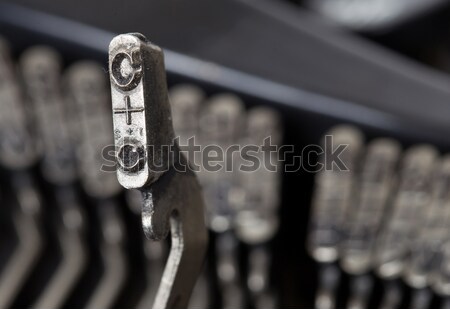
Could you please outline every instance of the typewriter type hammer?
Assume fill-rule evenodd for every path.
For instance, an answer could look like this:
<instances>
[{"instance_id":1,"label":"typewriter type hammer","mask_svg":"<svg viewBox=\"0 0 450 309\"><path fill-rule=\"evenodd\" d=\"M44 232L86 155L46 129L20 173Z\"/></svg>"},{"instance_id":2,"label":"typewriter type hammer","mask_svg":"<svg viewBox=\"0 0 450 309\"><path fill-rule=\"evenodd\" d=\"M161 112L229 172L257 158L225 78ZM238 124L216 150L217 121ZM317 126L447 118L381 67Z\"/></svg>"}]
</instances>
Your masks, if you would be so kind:
<instances>
[{"instance_id":1,"label":"typewriter type hammer","mask_svg":"<svg viewBox=\"0 0 450 309\"><path fill-rule=\"evenodd\" d=\"M143 193L142 222L144 231L147 237L154 240L163 240L171 231L171 250L154 303L153 308L186 308L191 292L201 268L207 245L207 231L204 221L204 207L200 187L193 171L189 168L187 160L179 150L179 145L175 142L168 96L163 54L162 50L148 41L143 35L134 33L117 36L111 41L109 49L109 68L111 84L114 131L114 139L116 148L117 176L121 185L128 189L138 189Z\"/></svg>"}]
</instances>

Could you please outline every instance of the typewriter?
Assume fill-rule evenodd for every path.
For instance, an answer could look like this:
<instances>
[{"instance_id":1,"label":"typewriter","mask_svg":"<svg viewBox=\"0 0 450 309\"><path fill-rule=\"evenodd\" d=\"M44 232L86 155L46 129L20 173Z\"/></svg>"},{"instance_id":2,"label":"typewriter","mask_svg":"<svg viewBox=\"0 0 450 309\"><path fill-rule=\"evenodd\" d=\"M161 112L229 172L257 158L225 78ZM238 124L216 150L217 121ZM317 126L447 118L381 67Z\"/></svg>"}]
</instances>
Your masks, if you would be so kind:
<instances>
[{"instance_id":1,"label":"typewriter","mask_svg":"<svg viewBox=\"0 0 450 309\"><path fill-rule=\"evenodd\" d=\"M448 1L358 0L291 0L175 1L153 2L129 1L90 2L21 0L0 2L0 199L1 203L0 308L262 308L359 308L450 308L450 194L450 146L450 94L448 34L450 9ZM168 142L173 146L161 151L146 148Z\"/></svg>"}]
</instances>

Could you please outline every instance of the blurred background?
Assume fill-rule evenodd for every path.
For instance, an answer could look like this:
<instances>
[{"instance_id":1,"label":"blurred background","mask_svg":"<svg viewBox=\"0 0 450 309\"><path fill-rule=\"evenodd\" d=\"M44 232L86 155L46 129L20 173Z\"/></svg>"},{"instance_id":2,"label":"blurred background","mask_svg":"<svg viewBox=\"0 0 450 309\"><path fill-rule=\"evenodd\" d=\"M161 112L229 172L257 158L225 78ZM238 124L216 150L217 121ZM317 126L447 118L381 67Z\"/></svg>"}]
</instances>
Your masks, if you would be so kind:
<instances>
[{"instance_id":1,"label":"blurred background","mask_svg":"<svg viewBox=\"0 0 450 309\"><path fill-rule=\"evenodd\" d=\"M140 195L121 190L110 177L99 173L101 149L112 137L107 56L109 42L118 33L139 32L164 49L175 130L182 137L198 136L201 141L244 144L260 140L259 132L273 137L277 145L293 145L293 151L287 151L276 176L258 171L252 176L238 174L198 175L204 189L211 240L206 264L192 298L191 308L440 308L448 303L450 280L445 271L450 262L447 240L448 212L445 159L441 159L450 148L450 43L450 1L441 0L298 0L84 1L17 0L0 2L0 107L1 217L0 308L107 308L150 307L169 248L168 244L154 244L143 239L140 217ZM379 212L379 220L371 225L372 244L368 250L375 255L385 253L378 236L405 225L421 226L413 231L400 229L399 248L392 249L402 270L391 276L380 271L382 262L371 261L363 273L350 271L341 265L347 251L342 250L351 230L343 216L364 227L367 213ZM335 135L354 152L344 158L353 168L350 174L313 173L300 169L289 170L284 164L301 156L305 145L321 145L325 134ZM379 138L389 138L399 150L398 158L390 166L373 159L371 144ZM337 256L324 260L313 253L323 235L330 237ZM422 263L419 271L425 283L419 285L406 278L415 256ZM363 201L360 192L379 192L376 186L391 188L386 192ZM385 171L382 177L365 176L366 169ZM333 188L349 181L348 187L339 187L344 196L334 192ZM427 144L425 153L417 153L417 144ZM223 141L214 129L230 134ZM342 124L351 125L348 130L332 130ZM405 201L398 196L405 192L413 197ZM226 113L227 118L214 117L215 113ZM320 234L320 228L331 230L330 234ZM368 209L360 205L376 205Z\"/></svg>"}]
</instances>

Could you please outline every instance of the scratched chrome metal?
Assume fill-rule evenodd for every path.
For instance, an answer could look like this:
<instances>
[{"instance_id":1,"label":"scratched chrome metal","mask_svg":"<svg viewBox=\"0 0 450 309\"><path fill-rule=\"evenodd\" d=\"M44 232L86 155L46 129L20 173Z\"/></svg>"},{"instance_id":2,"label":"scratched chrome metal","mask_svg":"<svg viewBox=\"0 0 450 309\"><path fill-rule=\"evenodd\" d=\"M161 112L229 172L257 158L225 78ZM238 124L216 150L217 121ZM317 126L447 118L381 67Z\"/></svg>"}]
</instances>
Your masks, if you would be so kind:
<instances>
[{"instance_id":1,"label":"scratched chrome metal","mask_svg":"<svg viewBox=\"0 0 450 309\"><path fill-rule=\"evenodd\" d=\"M118 162L117 177L123 187L141 189L144 199L142 217L143 228L147 237L156 240L164 239L171 232L172 246L153 308L180 308L187 307L190 295L202 265L207 243L207 234L203 216L203 202L199 185L193 172L184 168L188 164L183 155L167 156L168 147L172 146L175 152L179 152L178 145L174 143L174 137L162 50L157 46L149 42L142 34L121 34L111 41L109 51L109 67L111 86L115 145L118 151L116 157ZM148 147L153 147L151 152Z\"/></svg>"}]
</instances>

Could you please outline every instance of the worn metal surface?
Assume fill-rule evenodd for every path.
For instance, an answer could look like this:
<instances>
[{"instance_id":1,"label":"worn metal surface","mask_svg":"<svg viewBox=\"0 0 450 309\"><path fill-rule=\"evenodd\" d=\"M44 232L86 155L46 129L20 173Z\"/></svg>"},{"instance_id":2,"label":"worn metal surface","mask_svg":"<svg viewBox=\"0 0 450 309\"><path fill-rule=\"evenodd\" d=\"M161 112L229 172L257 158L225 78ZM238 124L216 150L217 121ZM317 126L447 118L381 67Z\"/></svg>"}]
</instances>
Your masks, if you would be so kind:
<instances>
[{"instance_id":1,"label":"worn metal surface","mask_svg":"<svg viewBox=\"0 0 450 309\"><path fill-rule=\"evenodd\" d=\"M119 182L126 188L137 188L143 192L144 201L142 215L143 228L147 237L156 240L164 239L171 232L172 246L153 308L182 308L187 306L189 298L202 264L207 242L207 232L204 224L202 199L199 185L193 172L186 168L187 162L183 155L179 155L178 145L174 144L174 136L169 102L168 97L162 49L148 42L142 34L126 34L115 37L110 43L109 58L109 69L111 80L114 131L118 165L117 174ZM168 156L170 146L176 155Z\"/></svg>"}]
</instances>

